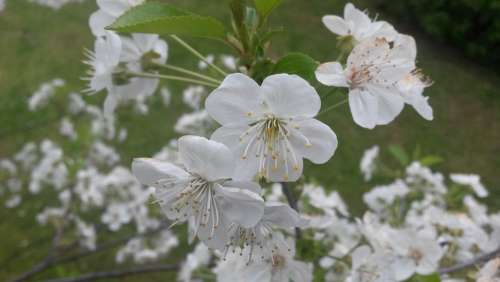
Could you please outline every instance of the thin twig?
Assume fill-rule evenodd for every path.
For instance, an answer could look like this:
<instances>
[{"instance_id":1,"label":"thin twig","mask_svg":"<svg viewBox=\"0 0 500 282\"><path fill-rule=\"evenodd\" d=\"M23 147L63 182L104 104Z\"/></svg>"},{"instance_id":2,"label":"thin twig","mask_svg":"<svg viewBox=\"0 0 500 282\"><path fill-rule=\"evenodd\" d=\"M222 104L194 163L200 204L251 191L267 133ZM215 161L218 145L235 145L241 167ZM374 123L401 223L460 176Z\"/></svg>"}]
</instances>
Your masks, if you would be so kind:
<instances>
[{"instance_id":1,"label":"thin twig","mask_svg":"<svg viewBox=\"0 0 500 282\"><path fill-rule=\"evenodd\" d=\"M445 268L438 270L441 275L458 271L472 266L486 262L500 256L500 248L497 249L491 252L477 257L469 261Z\"/></svg>"},{"instance_id":2,"label":"thin twig","mask_svg":"<svg viewBox=\"0 0 500 282\"><path fill-rule=\"evenodd\" d=\"M322 115L323 114L340 106L348 102L348 99L345 99L327 108L319 113L318 116Z\"/></svg>"},{"instance_id":3,"label":"thin twig","mask_svg":"<svg viewBox=\"0 0 500 282\"><path fill-rule=\"evenodd\" d=\"M92 281L106 279L113 279L125 277L147 273L160 272L171 271L175 271L179 269L179 265L175 264L173 265L162 265L144 266L131 268L120 270L113 270L105 271L90 273L75 277L56 279L46 280L46 282L75 282Z\"/></svg>"},{"instance_id":4,"label":"thin twig","mask_svg":"<svg viewBox=\"0 0 500 282\"><path fill-rule=\"evenodd\" d=\"M295 199L293 195L290 187L287 182L283 182L281 183L282 187L282 190L287 199L289 206L296 211L299 212L297 203L297 199ZM300 239L302 236L300 228L296 227L295 230L296 239Z\"/></svg>"},{"instance_id":5,"label":"thin twig","mask_svg":"<svg viewBox=\"0 0 500 282\"><path fill-rule=\"evenodd\" d=\"M225 76L229 75L225 72L220 68L211 62L208 61L205 56L204 56L199 52L192 47L187 43L175 35L171 35L171 39L172 38L176 41L182 46L189 51L194 55L201 60L225 77Z\"/></svg>"},{"instance_id":6,"label":"thin twig","mask_svg":"<svg viewBox=\"0 0 500 282\"><path fill-rule=\"evenodd\" d=\"M213 83L220 84L222 81L216 79L206 75L200 74L200 73L189 70L179 67L167 64L163 64L155 63L155 65L163 68L175 71L189 75L199 78L204 79L208 81Z\"/></svg>"},{"instance_id":7,"label":"thin twig","mask_svg":"<svg viewBox=\"0 0 500 282\"><path fill-rule=\"evenodd\" d=\"M178 81L186 82L203 85L215 88L219 86L215 83L204 81L178 76L165 75L150 73L129 72L126 74L137 77L151 78L158 79L162 79Z\"/></svg>"}]
</instances>

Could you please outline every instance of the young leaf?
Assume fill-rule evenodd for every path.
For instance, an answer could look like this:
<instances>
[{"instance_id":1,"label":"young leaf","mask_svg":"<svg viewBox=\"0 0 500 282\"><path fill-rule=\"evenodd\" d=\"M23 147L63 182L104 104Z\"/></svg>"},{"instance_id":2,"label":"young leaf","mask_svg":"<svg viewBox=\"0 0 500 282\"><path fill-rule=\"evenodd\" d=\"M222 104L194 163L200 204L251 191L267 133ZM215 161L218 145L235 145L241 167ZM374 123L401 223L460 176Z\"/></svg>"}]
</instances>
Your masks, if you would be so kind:
<instances>
[{"instance_id":1,"label":"young leaf","mask_svg":"<svg viewBox=\"0 0 500 282\"><path fill-rule=\"evenodd\" d=\"M274 68L273 72L274 74L281 73L296 74L309 81L314 80L314 73L319 63L307 55L300 53L291 53L278 60Z\"/></svg>"},{"instance_id":2,"label":"young leaf","mask_svg":"<svg viewBox=\"0 0 500 282\"><path fill-rule=\"evenodd\" d=\"M408 155L402 147L398 145L392 145L388 147L390 153L399 161L402 166L405 166L409 164L410 160Z\"/></svg>"},{"instance_id":3,"label":"young leaf","mask_svg":"<svg viewBox=\"0 0 500 282\"><path fill-rule=\"evenodd\" d=\"M416 275L409 280L409 282L441 282L441 280L439 274L433 274L431 275L424 276L422 275Z\"/></svg>"},{"instance_id":4,"label":"young leaf","mask_svg":"<svg viewBox=\"0 0 500 282\"><path fill-rule=\"evenodd\" d=\"M143 33L171 34L210 38L217 39L225 39L225 26L215 18L197 15L187 11L179 9L171 5L152 2L146 2L146 3L135 7L127 11L121 16L108 28L115 31L128 33L132 32Z\"/></svg>"},{"instance_id":5,"label":"young leaf","mask_svg":"<svg viewBox=\"0 0 500 282\"><path fill-rule=\"evenodd\" d=\"M263 21L264 20L265 20L273 10L281 4L282 0L254 0L256 8Z\"/></svg>"},{"instance_id":6,"label":"young leaf","mask_svg":"<svg viewBox=\"0 0 500 282\"><path fill-rule=\"evenodd\" d=\"M432 166L443 162L444 161L441 157L432 155L431 155L424 157L419 160L422 165L427 166Z\"/></svg>"}]
</instances>

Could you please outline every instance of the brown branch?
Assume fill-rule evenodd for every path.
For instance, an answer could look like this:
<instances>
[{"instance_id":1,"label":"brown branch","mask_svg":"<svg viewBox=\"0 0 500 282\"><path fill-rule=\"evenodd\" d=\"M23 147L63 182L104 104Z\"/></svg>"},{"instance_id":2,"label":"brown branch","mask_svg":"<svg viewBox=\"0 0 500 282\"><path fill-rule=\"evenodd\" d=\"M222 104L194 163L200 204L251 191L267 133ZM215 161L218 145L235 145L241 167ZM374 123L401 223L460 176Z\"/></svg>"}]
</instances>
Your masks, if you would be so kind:
<instances>
[{"instance_id":1,"label":"brown branch","mask_svg":"<svg viewBox=\"0 0 500 282\"><path fill-rule=\"evenodd\" d=\"M290 207L296 211L299 212L297 201L294 196L290 187L287 182L281 182L283 194L287 197L286 198ZM295 230L295 235L296 239L301 239L302 235L300 228L296 227Z\"/></svg>"},{"instance_id":2,"label":"brown branch","mask_svg":"<svg viewBox=\"0 0 500 282\"><path fill-rule=\"evenodd\" d=\"M176 271L179 269L179 265L176 264L172 265L160 265L146 266L131 268L120 270L114 270L98 272L90 273L75 277L56 279L48 280L45 282L75 282L92 281L106 279L113 279L142 274L149 273L171 271Z\"/></svg>"},{"instance_id":3,"label":"brown branch","mask_svg":"<svg viewBox=\"0 0 500 282\"><path fill-rule=\"evenodd\" d=\"M473 259L469 261L445 268L439 270L440 275L454 272L479 264L484 263L495 258L500 257L500 246L499 248L489 253L484 254Z\"/></svg>"}]
</instances>

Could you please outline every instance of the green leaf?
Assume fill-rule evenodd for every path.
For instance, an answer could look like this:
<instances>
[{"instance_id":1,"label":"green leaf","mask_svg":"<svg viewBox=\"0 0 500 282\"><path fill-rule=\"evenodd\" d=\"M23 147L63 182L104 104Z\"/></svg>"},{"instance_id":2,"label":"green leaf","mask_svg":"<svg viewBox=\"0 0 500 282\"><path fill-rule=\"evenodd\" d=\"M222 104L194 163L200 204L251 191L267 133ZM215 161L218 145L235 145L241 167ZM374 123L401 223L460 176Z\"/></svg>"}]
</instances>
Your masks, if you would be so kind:
<instances>
[{"instance_id":1,"label":"green leaf","mask_svg":"<svg viewBox=\"0 0 500 282\"><path fill-rule=\"evenodd\" d=\"M256 8L263 21L264 20L265 20L275 8L279 6L282 2L282 0L254 0Z\"/></svg>"},{"instance_id":2,"label":"green leaf","mask_svg":"<svg viewBox=\"0 0 500 282\"><path fill-rule=\"evenodd\" d=\"M394 157L399 161L402 166L406 166L409 164L410 160L408 155L402 147L398 145L392 145L388 147L389 151L392 155Z\"/></svg>"},{"instance_id":3,"label":"green leaf","mask_svg":"<svg viewBox=\"0 0 500 282\"><path fill-rule=\"evenodd\" d=\"M432 166L440 163L444 161L443 160L441 157L437 156L430 155L425 157L424 157L419 160L420 163L425 166Z\"/></svg>"},{"instance_id":4,"label":"green leaf","mask_svg":"<svg viewBox=\"0 0 500 282\"><path fill-rule=\"evenodd\" d=\"M427 275L428 276L417 275L413 276L409 281L410 282L441 282L441 280L439 274L435 273L437 274Z\"/></svg>"},{"instance_id":5,"label":"green leaf","mask_svg":"<svg viewBox=\"0 0 500 282\"><path fill-rule=\"evenodd\" d=\"M226 34L224 25L215 18L197 15L187 11L179 9L171 5L152 2L146 2L146 3L135 7L127 11L121 16L108 28L115 31L129 33L133 32L142 33L171 34L220 39L224 39Z\"/></svg>"},{"instance_id":6,"label":"green leaf","mask_svg":"<svg viewBox=\"0 0 500 282\"><path fill-rule=\"evenodd\" d=\"M274 68L273 72L274 74L281 73L296 74L309 81L313 81L315 71L319 64L319 63L309 56L301 53L291 53L278 60Z\"/></svg>"}]
</instances>

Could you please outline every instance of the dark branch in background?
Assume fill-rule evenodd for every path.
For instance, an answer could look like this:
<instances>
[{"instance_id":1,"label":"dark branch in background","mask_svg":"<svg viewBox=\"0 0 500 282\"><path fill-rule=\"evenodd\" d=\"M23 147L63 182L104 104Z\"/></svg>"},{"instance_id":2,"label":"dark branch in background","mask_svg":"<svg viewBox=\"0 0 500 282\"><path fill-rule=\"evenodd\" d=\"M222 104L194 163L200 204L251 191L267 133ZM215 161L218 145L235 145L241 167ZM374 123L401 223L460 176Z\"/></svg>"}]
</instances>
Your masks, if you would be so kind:
<instances>
[{"instance_id":1,"label":"dark branch in background","mask_svg":"<svg viewBox=\"0 0 500 282\"><path fill-rule=\"evenodd\" d=\"M120 270L114 270L98 272L90 273L75 277L65 278L58 279L46 280L46 282L75 282L92 281L106 279L115 279L120 278L147 273L161 272L170 271L176 271L179 269L179 265L158 265L137 267Z\"/></svg>"},{"instance_id":2,"label":"dark branch in background","mask_svg":"<svg viewBox=\"0 0 500 282\"><path fill-rule=\"evenodd\" d=\"M283 182L281 183L282 187L282 190L287 200L290 207L296 211L299 212L297 204L297 198L296 200L292 192L291 188L287 182ZM296 239L301 239L302 236L300 228L296 227L295 229L295 233Z\"/></svg>"},{"instance_id":3,"label":"dark branch in background","mask_svg":"<svg viewBox=\"0 0 500 282\"><path fill-rule=\"evenodd\" d=\"M477 257L466 262L462 263L446 268L440 269L439 272L441 275L458 271L479 264L484 263L498 257L500 257L500 248L496 249L496 250Z\"/></svg>"},{"instance_id":4,"label":"dark branch in background","mask_svg":"<svg viewBox=\"0 0 500 282\"><path fill-rule=\"evenodd\" d=\"M85 250L68 256L56 257L57 253L53 247L48 256L44 260L37 264L33 266L33 268L22 274L18 277L13 280L13 282L17 282L24 281L38 273L42 272L49 268L57 265L71 262L76 261L99 252L101 252L111 248L119 246L127 242L132 239L139 237L145 237L159 232L168 228L169 222L161 224L157 229L154 229L142 234L134 234L105 243L99 246L93 250Z\"/></svg>"}]
</instances>

